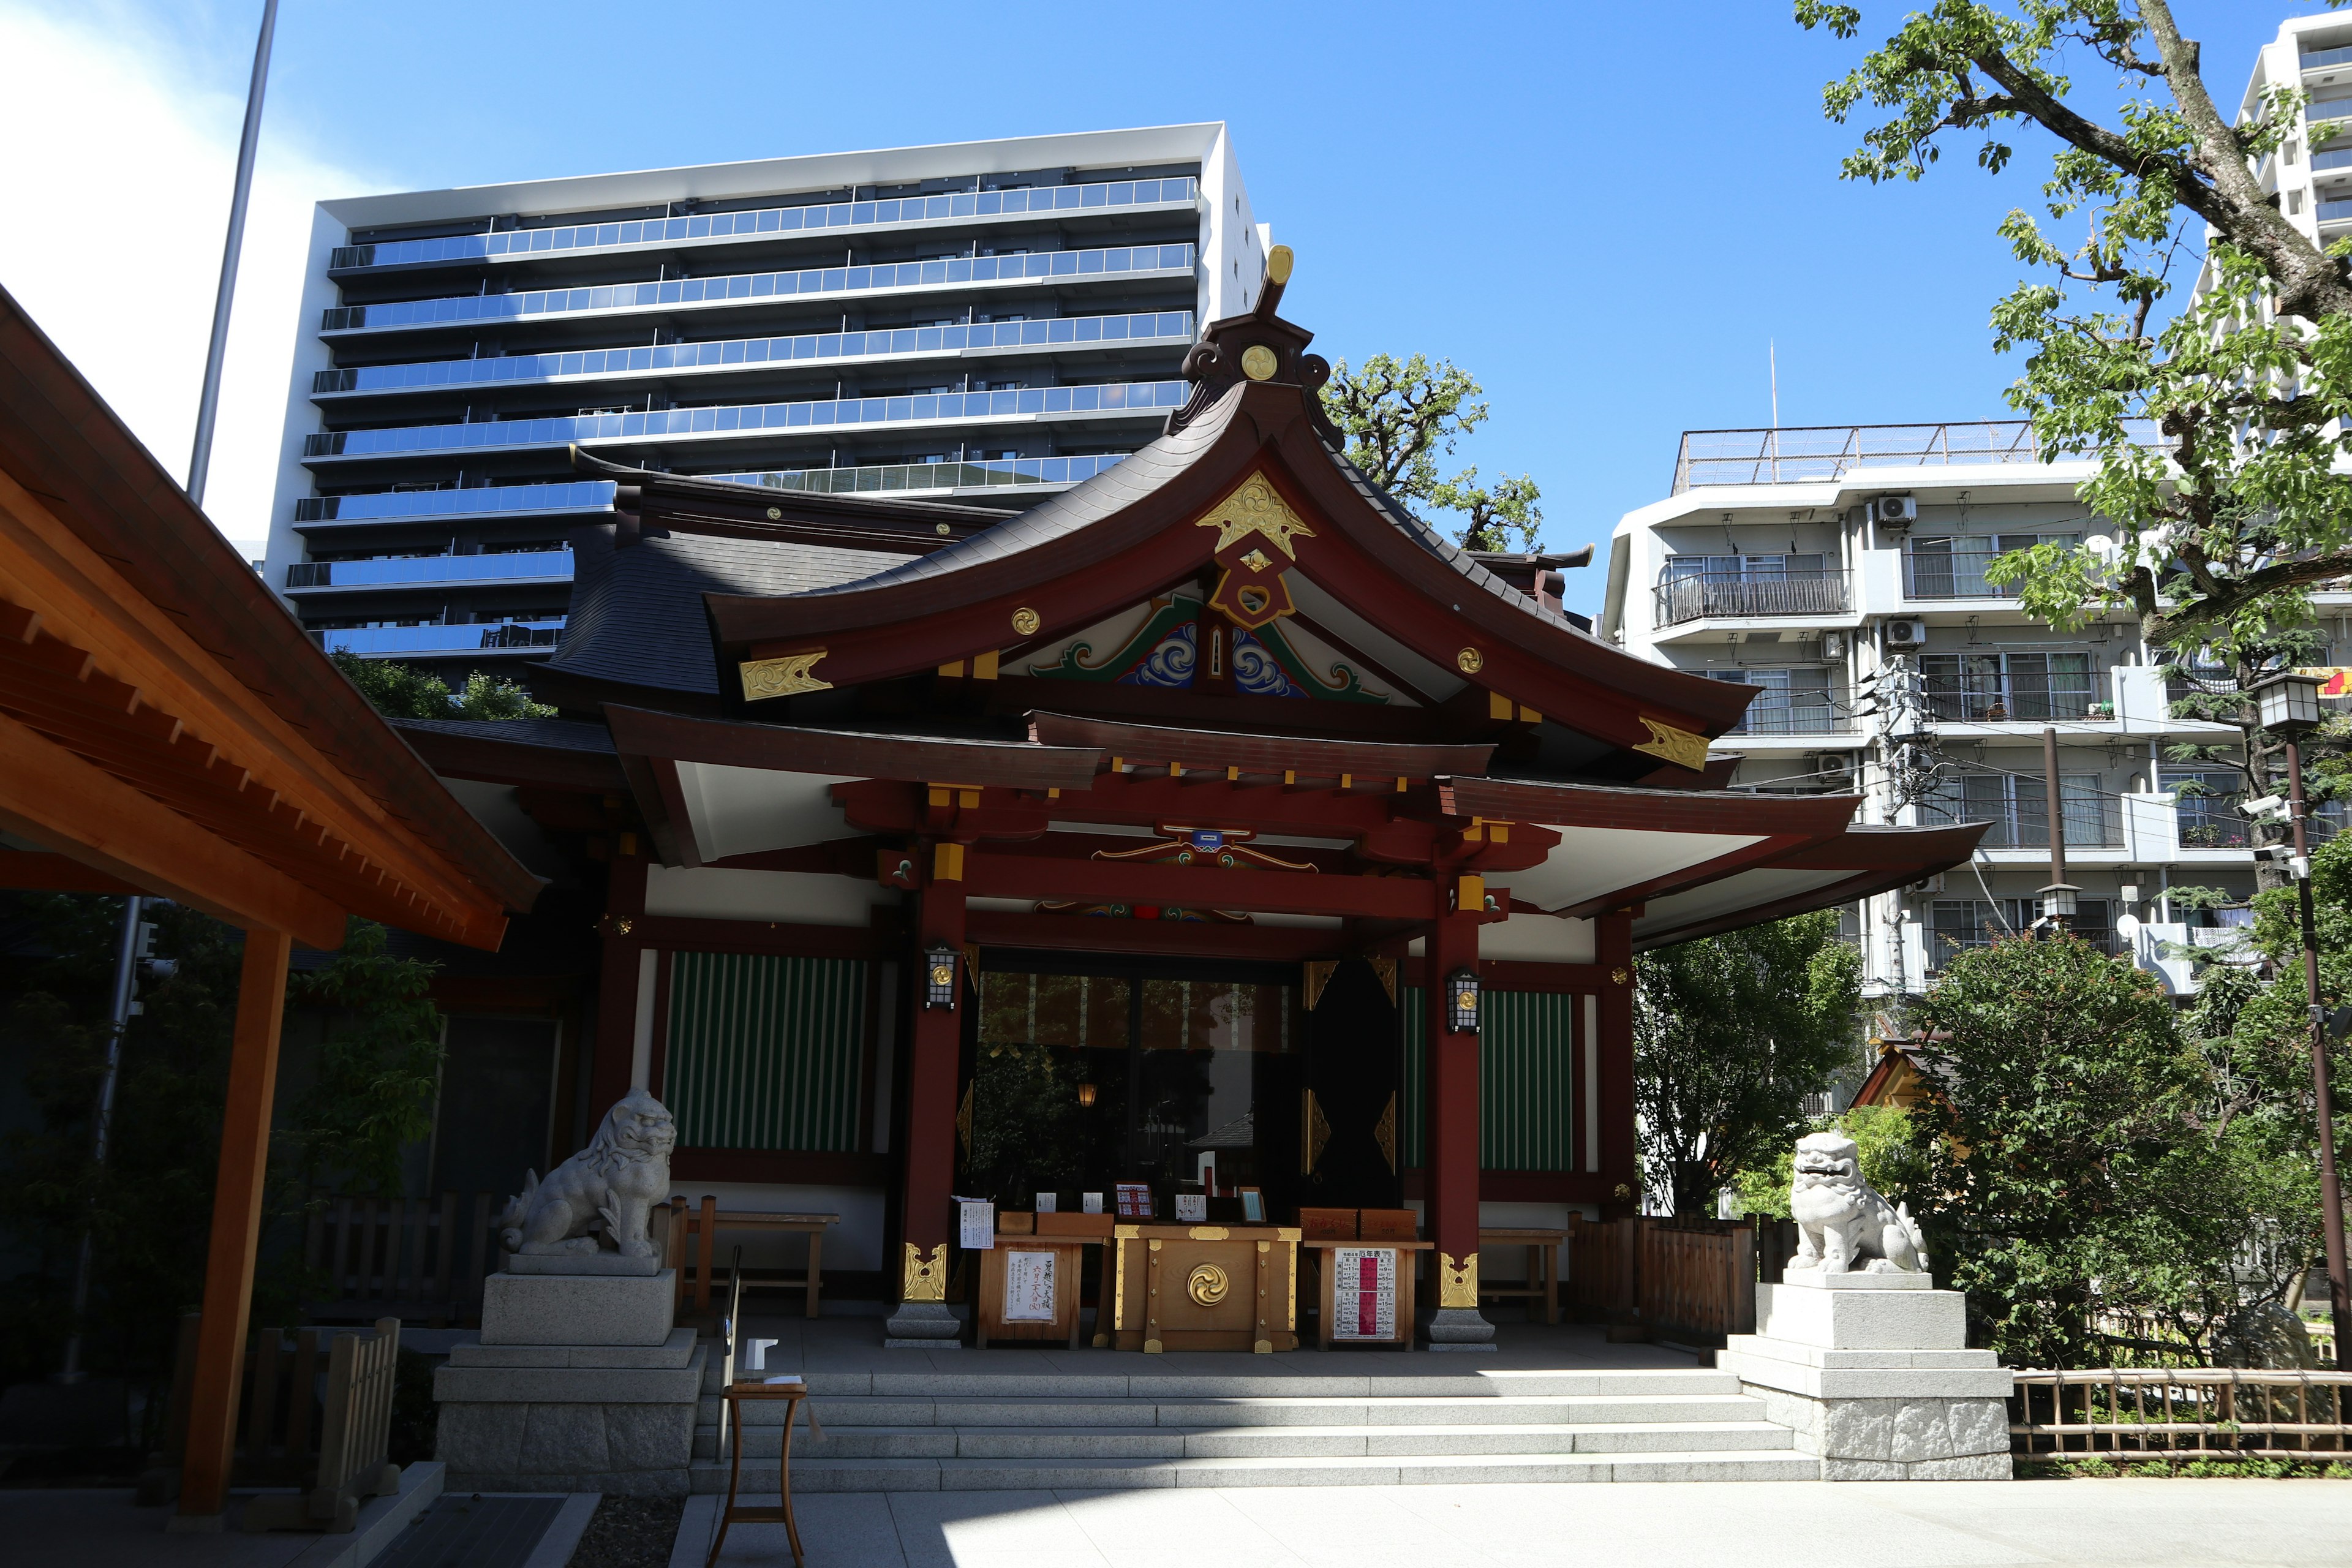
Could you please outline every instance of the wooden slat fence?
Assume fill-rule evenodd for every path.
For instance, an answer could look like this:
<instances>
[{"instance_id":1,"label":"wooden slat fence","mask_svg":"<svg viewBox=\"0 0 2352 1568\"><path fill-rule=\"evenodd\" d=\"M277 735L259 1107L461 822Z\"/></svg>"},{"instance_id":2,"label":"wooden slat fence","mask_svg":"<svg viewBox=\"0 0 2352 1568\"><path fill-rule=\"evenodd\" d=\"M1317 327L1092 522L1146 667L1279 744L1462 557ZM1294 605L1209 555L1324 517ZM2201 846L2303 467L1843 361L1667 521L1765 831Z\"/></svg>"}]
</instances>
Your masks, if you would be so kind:
<instances>
[{"instance_id":1,"label":"wooden slat fence","mask_svg":"<svg viewBox=\"0 0 2352 1568\"><path fill-rule=\"evenodd\" d=\"M1620 1325L1637 1325L1644 1335L1719 1344L1729 1335L1755 1331L1756 1233L1748 1223L1641 1216L1601 1223L1571 1217L1565 1274L1566 1298L1578 1315Z\"/></svg>"},{"instance_id":2,"label":"wooden slat fence","mask_svg":"<svg viewBox=\"0 0 2352 1568\"><path fill-rule=\"evenodd\" d=\"M443 1192L437 1199L397 1199L327 1195L314 1202L307 1226L305 1268L326 1281L320 1298L306 1304L306 1314L315 1321L369 1321L386 1315L436 1327L478 1323L483 1277L500 1267L491 1217L502 1202L488 1193Z\"/></svg>"},{"instance_id":3,"label":"wooden slat fence","mask_svg":"<svg viewBox=\"0 0 2352 1568\"><path fill-rule=\"evenodd\" d=\"M2182 1458L2334 1460L2352 1448L2352 1371L2174 1367L2158 1369L2024 1370L2017 1372L2011 1404L2012 1451L2019 1456L2098 1455L2114 1460L2167 1460Z\"/></svg>"},{"instance_id":4,"label":"wooden slat fence","mask_svg":"<svg viewBox=\"0 0 2352 1568\"><path fill-rule=\"evenodd\" d=\"M400 1322L384 1318L368 1331L308 1327L292 1330L267 1327L254 1331L239 1363L231 1484L243 1487L312 1487L331 1447L337 1473L365 1465L371 1453L379 1468L385 1463ZM202 1314L189 1312L181 1317L172 1401L165 1430L166 1468L175 1473L184 1457Z\"/></svg>"}]
</instances>

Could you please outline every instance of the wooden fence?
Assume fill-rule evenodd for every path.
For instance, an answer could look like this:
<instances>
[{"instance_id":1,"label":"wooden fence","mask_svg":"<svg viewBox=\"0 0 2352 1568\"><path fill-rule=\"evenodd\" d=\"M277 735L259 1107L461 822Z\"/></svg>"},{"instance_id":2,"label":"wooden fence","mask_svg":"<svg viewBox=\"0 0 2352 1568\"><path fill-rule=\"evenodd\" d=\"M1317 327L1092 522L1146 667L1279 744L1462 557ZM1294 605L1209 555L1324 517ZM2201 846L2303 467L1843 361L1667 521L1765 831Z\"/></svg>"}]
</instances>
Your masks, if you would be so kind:
<instances>
[{"instance_id":1,"label":"wooden fence","mask_svg":"<svg viewBox=\"0 0 2352 1568\"><path fill-rule=\"evenodd\" d=\"M1747 1223L1642 1216L1598 1223L1571 1216L1568 1246L1567 1300L1579 1315L1639 1330L1646 1337L1664 1337L1719 1345L1730 1334L1754 1332L1757 1268L1756 1230Z\"/></svg>"},{"instance_id":2,"label":"wooden fence","mask_svg":"<svg viewBox=\"0 0 2352 1568\"><path fill-rule=\"evenodd\" d=\"M2094 1456L2120 1460L2168 1460L2180 1458L2337 1460L2352 1447L2352 1371L2175 1367L2017 1372L2011 1403L2012 1450L2018 1456Z\"/></svg>"},{"instance_id":3,"label":"wooden fence","mask_svg":"<svg viewBox=\"0 0 2352 1568\"><path fill-rule=\"evenodd\" d=\"M324 1195L311 1208L305 1241L305 1268L325 1281L320 1298L306 1304L307 1315L315 1321L367 1321L384 1315L436 1327L478 1323L484 1276L500 1266L492 1225L495 1202L492 1194L444 1192L436 1201Z\"/></svg>"},{"instance_id":4,"label":"wooden fence","mask_svg":"<svg viewBox=\"0 0 2352 1568\"><path fill-rule=\"evenodd\" d=\"M386 1317L369 1331L329 1328L263 1328L253 1331L239 1363L231 1477L234 1486L311 1489L331 1485L337 1493L350 1492L353 1480L395 1487L397 1472L386 1464L400 1323ZM202 1315L191 1312L181 1317L172 1399L165 1436L166 1471L174 1478L184 1458ZM331 1507L323 1523L308 1518L309 1497L284 1499L306 1512L298 1524L348 1531L352 1525L335 1521L352 1511Z\"/></svg>"}]
</instances>

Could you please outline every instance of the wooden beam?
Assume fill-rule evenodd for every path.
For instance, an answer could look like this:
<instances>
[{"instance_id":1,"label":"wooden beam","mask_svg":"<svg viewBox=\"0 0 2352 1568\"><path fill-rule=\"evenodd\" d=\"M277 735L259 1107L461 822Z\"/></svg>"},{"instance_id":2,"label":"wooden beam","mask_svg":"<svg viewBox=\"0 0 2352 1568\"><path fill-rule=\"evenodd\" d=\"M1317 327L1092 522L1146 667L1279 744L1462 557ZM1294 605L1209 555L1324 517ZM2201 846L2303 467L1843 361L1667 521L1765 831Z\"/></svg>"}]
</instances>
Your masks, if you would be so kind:
<instances>
[{"instance_id":1,"label":"wooden beam","mask_svg":"<svg viewBox=\"0 0 2352 1568\"><path fill-rule=\"evenodd\" d=\"M1345 931L1333 928L1234 924L1220 921L1170 921L973 910L968 915L968 938L981 946L1059 952L1114 952L1287 962L1342 955L1350 949Z\"/></svg>"},{"instance_id":2,"label":"wooden beam","mask_svg":"<svg viewBox=\"0 0 2352 1568\"><path fill-rule=\"evenodd\" d=\"M1123 903L1297 914L1429 919L1438 913L1437 889L1430 880L1405 877L1352 877L1192 866L1050 859L974 848L967 858L964 889L968 897L1019 898L1085 903Z\"/></svg>"},{"instance_id":3,"label":"wooden beam","mask_svg":"<svg viewBox=\"0 0 2352 1568\"><path fill-rule=\"evenodd\" d=\"M107 875L239 925L267 924L321 951L341 948L345 930L344 911L328 900L4 714L0 714L0 825Z\"/></svg>"},{"instance_id":4,"label":"wooden beam","mask_svg":"<svg viewBox=\"0 0 2352 1568\"><path fill-rule=\"evenodd\" d=\"M282 931L256 927L246 933L213 1211L178 1511L182 1520L216 1520L226 1507L238 1401L238 1373L243 1359L258 1237L291 939Z\"/></svg>"},{"instance_id":5,"label":"wooden beam","mask_svg":"<svg viewBox=\"0 0 2352 1568\"><path fill-rule=\"evenodd\" d=\"M141 893L143 889L136 885L88 866L66 855L38 851L0 850L0 889L110 894Z\"/></svg>"}]
</instances>

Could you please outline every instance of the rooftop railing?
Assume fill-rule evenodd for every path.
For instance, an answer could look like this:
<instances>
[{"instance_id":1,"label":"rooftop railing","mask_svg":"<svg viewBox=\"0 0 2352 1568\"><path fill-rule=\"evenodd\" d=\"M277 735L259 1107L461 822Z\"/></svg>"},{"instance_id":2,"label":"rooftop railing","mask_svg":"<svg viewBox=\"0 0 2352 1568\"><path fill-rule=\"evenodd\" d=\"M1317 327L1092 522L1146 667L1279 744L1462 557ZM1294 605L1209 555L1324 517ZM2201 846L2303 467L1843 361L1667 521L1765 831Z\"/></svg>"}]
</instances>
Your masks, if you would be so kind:
<instances>
[{"instance_id":1,"label":"rooftop railing","mask_svg":"<svg viewBox=\"0 0 2352 1568\"><path fill-rule=\"evenodd\" d=\"M1126 454L1110 454L968 462L912 463L790 470L761 470L699 476L704 478L798 492L828 494L914 492L946 489L1011 488L1078 483L1118 464Z\"/></svg>"},{"instance_id":2,"label":"rooftop railing","mask_svg":"<svg viewBox=\"0 0 2352 1568\"><path fill-rule=\"evenodd\" d=\"M568 549L385 557L331 562L295 563L289 565L287 585L289 590L336 588L417 586L457 584L568 580L573 574L573 553Z\"/></svg>"},{"instance_id":3,"label":"rooftop railing","mask_svg":"<svg viewBox=\"0 0 2352 1568\"><path fill-rule=\"evenodd\" d=\"M310 634L327 652L346 651L362 657L417 656L471 653L523 653L559 647L565 629L562 616L541 620L488 624L434 625L319 629Z\"/></svg>"},{"instance_id":4,"label":"rooftop railing","mask_svg":"<svg viewBox=\"0 0 2352 1568\"><path fill-rule=\"evenodd\" d=\"M1840 479L1859 468L1949 465L2033 463L2044 460L2030 423L2026 421L1985 421L1926 425L1846 426L1684 432L1678 455L1673 493L1702 486L1818 482Z\"/></svg>"},{"instance_id":5,"label":"rooftop railing","mask_svg":"<svg viewBox=\"0 0 2352 1568\"><path fill-rule=\"evenodd\" d=\"M1192 269L1195 247L1187 243L961 258L466 296L328 308L321 316L321 332L383 330L471 322L507 321L547 315L737 304L760 300L902 289L959 284L1008 284L1047 279Z\"/></svg>"},{"instance_id":6,"label":"rooftop railing","mask_svg":"<svg viewBox=\"0 0 2352 1568\"><path fill-rule=\"evenodd\" d=\"M564 378L733 368L882 356L959 353L984 350L1149 342L1190 342L1194 326L1191 310L971 323L851 332L817 333L348 368L314 372L313 395L541 382Z\"/></svg>"},{"instance_id":7,"label":"rooftop railing","mask_svg":"<svg viewBox=\"0 0 2352 1568\"><path fill-rule=\"evenodd\" d=\"M1845 573L1834 569L1815 572L1791 571L1776 575L1748 576L1709 573L1671 575L1654 588L1654 625L1663 627L1705 618L1743 618L1843 614L1848 601Z\"/></svg>"},{"instance_id":8,"label":"rooftop railing","mask_svg":"<svg viewBox=\"0 0 2352 1568\"><path fill-rule=\"evenodd\" d=\"M1194 202L1198 184L1191 175L1160 178L797 205L632 221L541 227L335 247L329 265L336 269L548 255L574 251L698 241L754 238L763 236L980 217L1007 216Z\"/></svg>"},{"instance_id":9,"label":"rooftop railing","mask_svg":"<svg viewBox=\"0 0 2352 1568\"><path fill-rule=\"evenodd\" d=\"M294 520L299 524L338 522L344 523L609 510L614 491L614 482L591 480L424 490L406 490L296 500Z\"/></svg>"},{"instance_id":10,"label":"rooftop railing","mask_svg":"<svg viewBox=\"0 0 2352 1568\"><path fill-rule=\"evenodd\" d=\"M1088 413L1141 413L1181 406L1189 383L1174 380L1024 389L749 405L321 433L305 437L304 458L378 457L443 451L522 448L600 440L654 440L720 437L761 432Z\"/></svg>"}]
</instances>

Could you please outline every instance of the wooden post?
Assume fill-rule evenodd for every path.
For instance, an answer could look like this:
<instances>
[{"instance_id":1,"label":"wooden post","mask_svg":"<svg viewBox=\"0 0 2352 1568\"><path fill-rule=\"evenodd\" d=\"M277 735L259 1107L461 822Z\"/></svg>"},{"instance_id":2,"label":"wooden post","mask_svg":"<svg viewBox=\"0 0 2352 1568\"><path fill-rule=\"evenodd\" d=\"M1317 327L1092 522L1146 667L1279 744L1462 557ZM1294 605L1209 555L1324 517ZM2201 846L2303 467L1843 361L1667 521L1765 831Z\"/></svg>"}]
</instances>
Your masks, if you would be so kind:
<instances>
[{"instance_id":1,"label":"wooden post","mask_svg":"<svg viewBox=\"0 0 2352 1568\"><path fill-rule=\"evenodd\" d=\"M645 944L632 931L644 915L649 861L641 856L615 854L609 864L606 915L603 924L595 1037L592 1064L589 1127L593 1131L611 1107L629 1092L633 1082L636 1025L639 1007L640 955Z\"/></svg>"},{"instance_id":2,"label":"wooden post","mask_svg":"<svg viewBox=\"0 0 2352 1568\"><path fill-rule=\"evenodd\" d=\"M1602 1205L1602 1218L1617 1218L1635 1214L1640 1197L1636 1150L1633 1052L1633 990L1631 911L1616 910L1595 918L1597 961L1605 973L1599 998L1598 1077L1600 1125L1600 1173L1611 1196Z\"/></svg>"},{"instance_id":3,"label":"wooden post","mask_svg":"<svg viewBox=\"0 0 2352 1568\"><path fill-rule=\"evenodd\" d=\"M174 1529L217 1530L226 1506L236 1420L239 1353L247 1336L291 942L284 932L256 927L246 934L213 1213L181 1493Z\"/></svg>"},{"instance_id":4,"label":"wooden post","mask_svg":"<svg viewBox=\"0 0 2352 1568\"><path fill-rule=\"evenodd\" d=\"M904 1154L905 1184L901 1212L902 1261L899 1300L938 1300L913 1290L932 1291L945 1278L946 1247L952 1237L950 1209L957 1146L957 1089L963 1008L976 1005L977 977L965 973L966 898L961 878L934 877L922 892L914 959L918 970L908 1003L912 1012ZM955 952L956 1006L926 1005L929 974L925 953L937 948ZM942 857L937 864L961 869L960 858ZM932 1270L919 1279L918 1267Z\"/></svg>"},{"instance_id":5,"label":"wooden post","mask_svg":"<svg viewBox=\"0 0 2352 1568\"><path fill-rule=\"evenodd\" d=\"M1478 970L1478 922L1471 914L1443 914L1430 924L1424 952L1426 1154L1424 1218L1436 1252L1437 1307L1476 1309L1475 1261L1479 1251L1479 1174L1480 1171L1479 1035L1451 1031L1448 977L1459 969Z\"/></svg>"}]
</instances>

